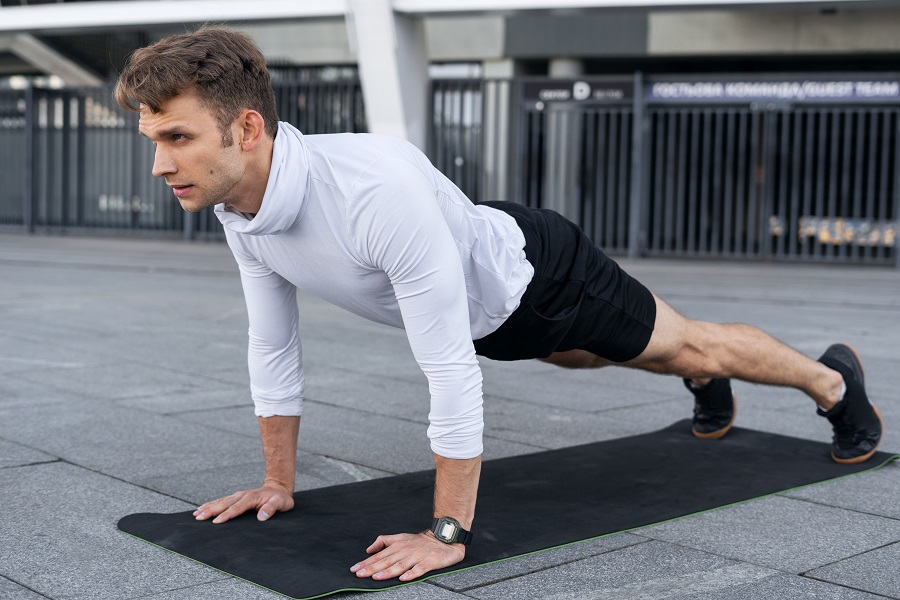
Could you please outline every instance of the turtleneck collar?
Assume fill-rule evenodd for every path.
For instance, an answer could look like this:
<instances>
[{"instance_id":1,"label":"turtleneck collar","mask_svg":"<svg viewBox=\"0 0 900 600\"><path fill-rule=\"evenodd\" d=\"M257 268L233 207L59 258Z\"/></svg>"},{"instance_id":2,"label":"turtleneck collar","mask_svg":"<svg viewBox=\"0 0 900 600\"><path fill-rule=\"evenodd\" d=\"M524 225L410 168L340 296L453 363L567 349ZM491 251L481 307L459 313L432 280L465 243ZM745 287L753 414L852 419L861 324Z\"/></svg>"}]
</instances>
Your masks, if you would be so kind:
<instances>
[{"instance_id":1,"label":"turtleneck collar","mask_svg":"<svg viewBox=\"0 0 900 600\"><path fill-rule=\"evenodd\" d=\"M280 234L292 226L301 218L305 208L309 185L310 156L303 134L288 123L279 122L278 132L274 141L272 162L266 188L259 212L251 219L223 203L215 206L215 213L225 228L238 233L253 235L267 235Z\"/></svg>"}]
</instances>

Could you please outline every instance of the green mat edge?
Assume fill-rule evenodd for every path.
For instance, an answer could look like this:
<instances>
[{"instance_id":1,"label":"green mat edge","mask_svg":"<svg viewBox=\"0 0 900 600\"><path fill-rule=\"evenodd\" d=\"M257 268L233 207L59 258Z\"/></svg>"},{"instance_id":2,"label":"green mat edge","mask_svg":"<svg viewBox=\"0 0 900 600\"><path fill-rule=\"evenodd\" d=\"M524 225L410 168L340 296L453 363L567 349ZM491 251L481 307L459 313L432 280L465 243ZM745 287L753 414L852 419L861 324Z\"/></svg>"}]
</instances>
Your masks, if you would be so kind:
<instances>
[{"instance_id":1,"label":"green mat edge","mask_svg":"<svg viewBox=\"0 0 900 600\"><path fill-rule=\"evenodd\" d=\"M343 588L317 595L299 598L287 595L262 585L217 568L175 551L116 528L120 533L161 549L228 576L292 600L314 600L343 592L380 592L419 583L431 579L500 563L511 560L535 555L551 550L559 549L624 533L629 533L643 529L743 504L761 499L840 480L877 470L900 458L900 454L891 454L881 463L864 470L786 489L780 491L751 498L649 524L600 535L550 547L535 551L516 555L436 574L423 576L412 581L377 589L365 588Z\"/></svg>"}]
</instances>

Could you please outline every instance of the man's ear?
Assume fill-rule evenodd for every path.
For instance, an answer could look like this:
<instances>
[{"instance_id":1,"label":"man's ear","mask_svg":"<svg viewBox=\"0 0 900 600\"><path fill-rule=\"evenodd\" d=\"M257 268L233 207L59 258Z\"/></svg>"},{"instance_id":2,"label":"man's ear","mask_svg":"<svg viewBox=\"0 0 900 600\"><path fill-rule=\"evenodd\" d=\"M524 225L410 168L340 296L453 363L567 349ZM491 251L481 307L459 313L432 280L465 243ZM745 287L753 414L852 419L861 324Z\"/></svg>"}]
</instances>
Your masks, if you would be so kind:
<instances>
[{"instance_id":1,"label":"man's ear","mask_svg":"<svg viewBox=\"0 0 900 600\"><path fill-rule=\"evenodd\" d=\"M262 116L257 112L253 110L245 110L239 116L237 120L237 124L240 128L239 135L240 148L244 151L249 151L254 149L262 140L265 134L265 122Z\"/></svg>"}]
</instances>

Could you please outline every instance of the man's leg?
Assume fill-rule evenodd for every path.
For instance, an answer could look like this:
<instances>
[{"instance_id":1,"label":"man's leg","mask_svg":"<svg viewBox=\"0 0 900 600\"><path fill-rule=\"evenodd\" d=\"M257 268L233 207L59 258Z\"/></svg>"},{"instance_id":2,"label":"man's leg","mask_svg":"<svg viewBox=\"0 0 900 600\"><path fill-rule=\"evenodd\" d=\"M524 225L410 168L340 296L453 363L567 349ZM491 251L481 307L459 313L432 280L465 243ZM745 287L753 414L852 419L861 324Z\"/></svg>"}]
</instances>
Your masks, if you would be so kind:
<instances>
[{"instance_id":1,"label":"man's leg","mask_svg":"<svg viewBox=\"0 0 900 600\"><path fill-rule=\"evenodd\" d=\"M864 391L861 373L855 378L849 365L847 375L805 356L754 327L743 324L719 324L687 319L654 295L657 308L655 326L647 347L635 358L622 363L615 363L583 350L556 353L542 360L568 368L594 368L614 364L641 369L657 373L678 375L702 386L714 378L735 378L754 383L793 387L803 391L816 402L835 427L835 459L841 462L857 462L871 455L881 433L880 416L875 424ZM837 405L846 386L858 400L853 410ZM857 457L846 449L861 444L865 451ZM837 408L837 412L846 413L840 420L831 414ZM855 426L859 431L840 431ZM844 423L848 418L855 423ZM838 440L839 435L846 439Z\"/></svg>"},{"instance_id":2,"label":"man's leg","mask_svg":"<svg viewBox=\"0 0 900 600\"><path fill-rule=\"evenodd\" d=\"M839 400L842 388L842 378L839 373L783 344L760 330L746 324L719 324L687 319L654 295L657 305L656 324L648 345L638 357L623 363L615 363L583 350L554 353L543 361L569 368L595 368L610 365L627 366L662 374L677 375L704 386L711 378L728 377L755 383L794 387L803 391L825 410L832 408Z\"/></svg>"}]
</instances>

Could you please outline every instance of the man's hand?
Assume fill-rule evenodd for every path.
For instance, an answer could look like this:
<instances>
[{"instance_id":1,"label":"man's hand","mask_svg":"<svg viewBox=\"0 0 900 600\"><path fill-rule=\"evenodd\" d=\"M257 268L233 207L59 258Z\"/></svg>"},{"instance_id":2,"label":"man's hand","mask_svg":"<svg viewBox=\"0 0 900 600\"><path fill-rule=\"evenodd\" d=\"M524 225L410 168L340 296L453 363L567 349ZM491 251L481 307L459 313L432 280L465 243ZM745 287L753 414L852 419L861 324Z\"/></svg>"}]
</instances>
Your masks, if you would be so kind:
<instances>
[{"instance_id":1,"label":"man's hand","mask_svg":"<svg viewBox=\"0 0 900 600\"><path fill-rule=\"evenodd\" d=\"M465 546L461 544L446 544L438 540L429 532L417 534L403 534L379 536L372 545L367 548L366 552L373 555L349 569L359 577L371 577L376 580L384 580L399 577L400 581L410 581L434 570L450 566L462 561L465 556Z\"/></svg>"},{"instance_id":2,"label":"man's hand","mask_svg":"<svg viewBox=\"0 0 900 600\"><path fill-rule=\"evenodd\" d=\"M197 520L205 520L215 516L213 523L223 523L250 510L256 510L258 521L265 521L277 512L284 512L290 510L294 507L292 492L285 487L273 484L266 484L261 487L253 490L240 491L223 498L202 504L193 514Z\"/></svg>"}]
</instances>

